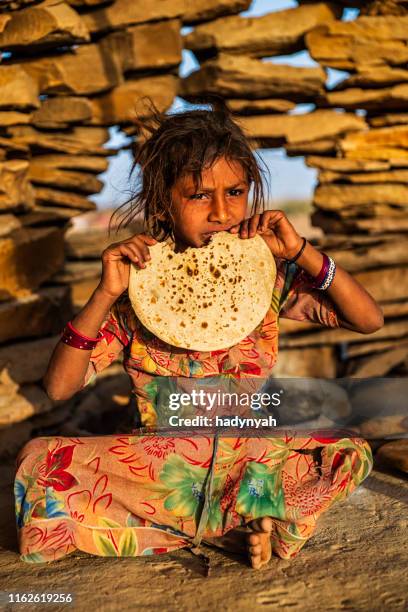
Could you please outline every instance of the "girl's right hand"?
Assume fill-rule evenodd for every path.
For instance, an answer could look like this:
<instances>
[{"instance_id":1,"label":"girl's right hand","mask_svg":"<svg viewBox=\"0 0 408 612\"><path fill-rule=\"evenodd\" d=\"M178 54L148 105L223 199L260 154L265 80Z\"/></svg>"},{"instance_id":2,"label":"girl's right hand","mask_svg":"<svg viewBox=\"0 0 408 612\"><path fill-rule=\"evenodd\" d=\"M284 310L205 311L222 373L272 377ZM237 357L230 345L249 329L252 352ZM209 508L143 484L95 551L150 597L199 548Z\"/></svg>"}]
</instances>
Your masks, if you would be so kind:
<instances>
[{"instance_id":1,"label":"girl's right hand","mask_svg":"<svg viewBox=\"0 0 408 612\"><path fill-rule=\"evenodd\" d=\"M145 234L136 234L121 242L115 243L108 246L102 253L102 276L98 288L111 297L115 299L119 297L129 286L130 263L134 263L140 268L146 268L146 261L150 260L149 247L157 243L157 240Z\"/></svg>"}]
</instances>

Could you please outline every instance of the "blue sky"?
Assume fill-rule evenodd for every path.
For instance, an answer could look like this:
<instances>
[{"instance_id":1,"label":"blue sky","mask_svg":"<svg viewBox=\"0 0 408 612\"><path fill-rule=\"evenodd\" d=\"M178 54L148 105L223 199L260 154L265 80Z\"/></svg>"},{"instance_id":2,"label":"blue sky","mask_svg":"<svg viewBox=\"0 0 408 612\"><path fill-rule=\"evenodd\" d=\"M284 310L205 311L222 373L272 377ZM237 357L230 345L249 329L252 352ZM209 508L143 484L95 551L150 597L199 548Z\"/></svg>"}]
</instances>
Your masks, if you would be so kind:
<instances>
[{"instance_id":1,"label":"blue sky","mask_svg":"<svg viewBox=\"0 0 408 612\"><path fill-rule=\"evenodd\" d=\"M310 199L316 183L316 170L306 167L303 157L287 158L283 149L261 149L259 152L269 169L270 175L270 193L272 201L272 205L286 199ZM100 193L90 198L97 204L99 208L119 206L128 196L129 183L128 176L131 164L131 157L129 151L124 151L111 158L108 171L100 175L100 179L106 184ZM254 0L248 10L240 14L244 16L260 16L266 13L295 7L299 5L293 0ZM288 56L281 56L263 59L262 61L299 66L316 66L316 63L305 50ZM183 58L179 71L180 76L185 77L193 71L198 69L199 65L191 52L183 49ZM111 146L115 147L129 141L116 126L110 129L111 140L104 146ZM336 70L328 69L327 83L330 88L347 74ZM177 97L168 112L173 112L189 106ZM312 109L313 105L303 104L298 106L291 112L300 113L307 112ZM356 9L346 9L344 16L347 20L355 18L357 13ZM183 28L182 33L189 32L193 28Z\"/></svg>"}]
</instances>

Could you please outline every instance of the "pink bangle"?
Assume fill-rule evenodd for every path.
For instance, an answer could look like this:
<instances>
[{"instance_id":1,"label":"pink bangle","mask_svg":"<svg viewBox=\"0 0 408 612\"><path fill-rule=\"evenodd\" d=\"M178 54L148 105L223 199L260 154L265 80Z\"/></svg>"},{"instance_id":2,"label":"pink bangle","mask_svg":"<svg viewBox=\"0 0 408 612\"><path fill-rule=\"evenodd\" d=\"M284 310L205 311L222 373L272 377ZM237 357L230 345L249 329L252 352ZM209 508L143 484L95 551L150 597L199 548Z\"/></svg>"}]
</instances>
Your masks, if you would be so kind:
<instances>
[{"instance_id":1,"label":"pink bangle","mask_svg":"<svg viewBox=\"0 0 408 612\"><path fill-rule=\"evenodd\" d=\"M80 332L75 328L73 326L71 322L69 321L67 324L71 331L82 338L92 342L96 342L99 341L99 338L92 338L87 336Z\"/></svg>"},{"instance_id":2,"label":"pink bangle","mask_svg":"<svg viewBox=\"0 0 408 612\"><path fill-rule=\"evenodd\" d=\"M103 333L100 329L98 332L97 338L91 338L84 335L74 328L71 322L68 322L65 327L62 333L61 337L61 341L68 345L72 346L75 348L86 350L92 350L96 347L97 343L103 338Z\"/></svg>"},{"instance_id":3,"label":"pink bangle","mask_svg":"<svg viewBox=\"0 0 408 612\"><path fill-rule=\"evenodd\" d=\"M322 267L319 273L315 278L314 276L314 286L317 286L316 287L321 285L328 271L330 262L328 256L324 253L322 253L323 257Z\"/></svg>"},{"instance_id":4,"label":"pink bangle","mask_svg":"<svg viewBox=\"0 0 408 612\"><path fill-rule=\"evenodd\" d=\"M312 286L320 290L327 290L331 285L333 281L336 270L336 265L333 259L322 252L323 258L323 262L322 267L320 273L316 277L312 277Z\"/></svg>"}]
</instances>

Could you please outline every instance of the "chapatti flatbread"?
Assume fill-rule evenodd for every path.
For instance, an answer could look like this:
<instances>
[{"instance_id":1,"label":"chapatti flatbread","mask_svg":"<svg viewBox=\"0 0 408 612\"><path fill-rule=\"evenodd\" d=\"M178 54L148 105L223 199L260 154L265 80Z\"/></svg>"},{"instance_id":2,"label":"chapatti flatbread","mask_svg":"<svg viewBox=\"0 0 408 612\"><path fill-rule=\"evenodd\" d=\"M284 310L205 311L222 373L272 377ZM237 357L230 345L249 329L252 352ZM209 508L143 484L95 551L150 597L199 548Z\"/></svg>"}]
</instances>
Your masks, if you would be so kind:
<instances>
[{"instance_id":1,"label":"chapatti flatbread","mask_svg":"<svg viewBox=\"0 0 408 612\"><path fill-rule=\"evenodd\" d=\"M182 253L174 253L174 244L162 242L149 247L151 259L143 270L131 263L128 294L136 315L144 326L162 340L174 346L197 351L212 351L231 347L249 335L263 319L270 305L276 276L276 265L273 255L263 239L259 235L243 240L238 235L227 232L217 232L210 243L200 248L189 247Z\"/></svg>"}]
</instances>

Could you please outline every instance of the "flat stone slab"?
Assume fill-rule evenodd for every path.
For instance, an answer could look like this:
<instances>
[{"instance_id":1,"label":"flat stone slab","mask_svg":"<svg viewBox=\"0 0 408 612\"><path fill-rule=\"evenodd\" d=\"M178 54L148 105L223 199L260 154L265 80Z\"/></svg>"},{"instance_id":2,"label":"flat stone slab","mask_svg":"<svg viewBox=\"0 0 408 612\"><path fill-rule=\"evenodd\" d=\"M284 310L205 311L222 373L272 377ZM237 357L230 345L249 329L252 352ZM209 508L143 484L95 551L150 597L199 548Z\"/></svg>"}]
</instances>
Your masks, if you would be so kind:
<instances>
[{"instance_id":1,"label":"flat stone slab","mask_svg":"<svg viewBox=\"0 0 408 612\"><path fill-rule=\"evenodd\" d=\"M14 525L12 486L14 468L11 463L0 468L0 582L3 591L70 592L74 594L74 609L62 604L52 609L99 610L164 610L171 612L189 612L193 609L202 610L299 610L303 612L319 610L406 610L408 595L406 572L408 557L406 542L408 491L408 479L400 474L376 470L347 500L336 505L321 517L315 535L293 561L287 561L274 557L268 566L258 571L248 568L245 556L204 547L210 559L210 574L206 579L196 558L185 550L163 555L134 558L109 558L95 557L78 551L54 563L29 565L19 560ZM25 605L23 610L37 610L38 606Z\"/></svg>"}]
</instances>

